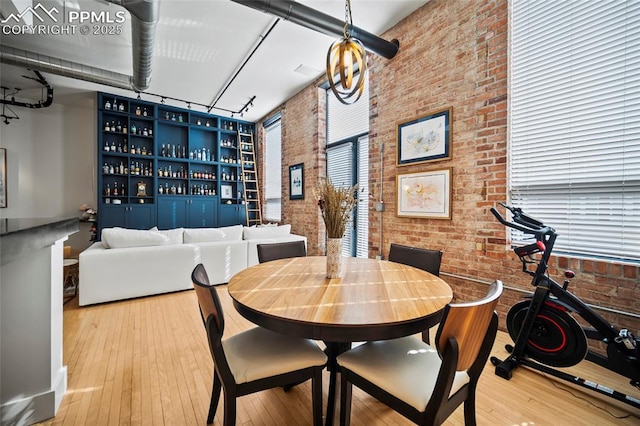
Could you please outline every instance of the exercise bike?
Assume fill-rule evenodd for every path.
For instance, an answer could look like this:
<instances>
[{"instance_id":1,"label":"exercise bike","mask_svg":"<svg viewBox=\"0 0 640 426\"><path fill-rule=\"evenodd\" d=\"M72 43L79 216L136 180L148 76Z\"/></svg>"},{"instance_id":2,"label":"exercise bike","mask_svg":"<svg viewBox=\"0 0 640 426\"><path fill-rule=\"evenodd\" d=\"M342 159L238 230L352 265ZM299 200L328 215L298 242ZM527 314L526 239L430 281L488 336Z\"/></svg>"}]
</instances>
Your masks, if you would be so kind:
<instances>
[{"instance_id":1,"label":"exercise bike","mask_svg":"<svg viewBox=\"0 0 640 426\"><path fill-rule=\"evenodd\" d=\"M506 323L509 334L515 343L505 347L510 354L504 361L492 356L491 361L495 368L495 374L509 381L513 371L520 364L602 394L640 409L640 399L554 368L574 366L585 359L630 379L630 384L640 390L640 338L634 336L626 329L617 329L577 297L568 291L569 281L576 275L571 271L566 271L563 286L557 283L547 275L548 263L557 235L554 229L527 215L519 208L499 203L512 213L512 221L506 220L495 208L491 208L492 214L504 225L535 237L535 243L513 248L522 263L522 271L532 276L532 281L535 291L511 307L507 314ZM606 356L589 350L588 339L606 344ZM580 316L590 326L581 326L571 314Z\"/></svg>"}]
</instances>

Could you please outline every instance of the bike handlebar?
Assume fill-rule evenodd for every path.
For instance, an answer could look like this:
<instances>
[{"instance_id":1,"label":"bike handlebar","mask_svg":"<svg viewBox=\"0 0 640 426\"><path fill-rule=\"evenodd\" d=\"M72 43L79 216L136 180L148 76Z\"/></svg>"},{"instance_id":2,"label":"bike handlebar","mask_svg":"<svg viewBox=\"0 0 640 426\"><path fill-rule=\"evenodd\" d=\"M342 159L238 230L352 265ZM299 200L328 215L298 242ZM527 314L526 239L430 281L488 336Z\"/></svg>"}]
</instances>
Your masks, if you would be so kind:
<instances>
[{"instance_id":1,"label":"bike handlebar","mask_svg":"<svg viewBox=\"0 0 640 426\"><path fill-rule=\"evenodd\" d=\"M513 216L513 223L507 220L493 207L491 208L491 212L497 219L502 224L528 234L532 234L538 236L546 235L551 233L555 234L555 230L553 228L546 226L540 221L523 213L522 208L512 207L500 202L499 204L501 205L511 212Z\"/></svg>"}]
</instances>

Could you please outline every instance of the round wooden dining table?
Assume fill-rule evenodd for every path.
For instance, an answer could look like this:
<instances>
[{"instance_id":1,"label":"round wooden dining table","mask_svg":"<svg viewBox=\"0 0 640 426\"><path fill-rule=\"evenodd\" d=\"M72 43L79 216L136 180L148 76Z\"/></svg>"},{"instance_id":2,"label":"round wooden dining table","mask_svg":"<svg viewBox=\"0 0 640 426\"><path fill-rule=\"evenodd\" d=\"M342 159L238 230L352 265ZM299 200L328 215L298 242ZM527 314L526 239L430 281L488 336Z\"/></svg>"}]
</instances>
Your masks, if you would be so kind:
<instances>
[{"instance_id":1,"label":"round wooden dining table","mask_svg":"<svg viewBox=\"0 0 640 426\"><path fill-rule=\"evenodd\" d=\"M228 285L228 290L237 311L248 320L258 325L279 333L322 341L326 344L330 377L326 424L331 425L334 417L336 378L335 358L350 347L352 342L391 339L419 333L435 324L440 316L443 309L452 299L452 290L445 281L425 271L403 264L381 260L347 257L343 258L342 278L326 278L326 257L316 256L282 259L259 264L242 271L232 277Z\"/></svg>"}]
</instances>

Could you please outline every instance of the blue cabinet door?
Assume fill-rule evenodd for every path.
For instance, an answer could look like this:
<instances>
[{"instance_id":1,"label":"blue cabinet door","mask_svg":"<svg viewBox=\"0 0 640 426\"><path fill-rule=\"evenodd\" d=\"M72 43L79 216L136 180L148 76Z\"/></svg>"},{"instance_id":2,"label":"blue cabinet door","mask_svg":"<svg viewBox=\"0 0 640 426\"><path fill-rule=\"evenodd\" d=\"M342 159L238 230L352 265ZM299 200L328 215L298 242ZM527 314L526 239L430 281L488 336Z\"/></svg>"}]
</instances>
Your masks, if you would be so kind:
<instances>
[{"instance_id":1,"label":"blue cabinet door","mask_svg":"<svg viewBox=\"0 0 640 426\"><path fill-rule=\"evenodd\" d=\"M188 210L188 226L193 228L206 227L216 227L218 224L217 206L218 202L218 197L191 197Z\"/></svg>"},{"instance_id":2,"label":"blue cabinet door","mask_svg":"<svg viewBox=\"0 0 640 426\"><path fill-rule=\"evenodd\" d=\"M105 204L101 205L99 217L100 231L105 228L120 227L134 229L148 229L156 225L156 208L155 204L144 204L140 205L124 204Z\"/></svg>"},{"instance_id":3,"label":"blue cabinet door","mask_svg":"<svg viewBox=\"0 0 640 426\"><path fill-rule=\"evenodd\" d=\"M154 204L141 204L137 205L131 205L128 207L127 222L127 227L134 229L149 229L156 225L156 208Z\"/></svg>"},{"instance_id":4,"label":"blue cabinet door","mask_svg":"<svg viewBox=\"0 0 640 426\"><path fill-rule=\"evenodd\" d=\"M158 209L158 220L157 225L159 229L171 229L183 227L188 227L188 215L187 217L189 197L170 195L168 196L159 196L157 201Z\"/></svg>"},{"instance_id":5,"label":"blue cabinet door","mask_svg":"<svg viewBox=\"0 0 640 426\"><path fill-rule=\"evenodd\" d=\"M98 218L99 222L99 229L100 231L105 228L118 227L126 227L126 205L105 204L100 205ZM101 237L98 235L99 239Z\"/></svg>"},{"instance_id":6,"label":"blue cabinet door","mask_svg":"<svg viewBox=\"0 0 640 426\"><path fill-rule=\"evenodd\" d=\"M219 209L218 226L228 226L240 224L245 224L245 214L244 205L238 204L221 204Z\"/></svg>"}]
</instances>

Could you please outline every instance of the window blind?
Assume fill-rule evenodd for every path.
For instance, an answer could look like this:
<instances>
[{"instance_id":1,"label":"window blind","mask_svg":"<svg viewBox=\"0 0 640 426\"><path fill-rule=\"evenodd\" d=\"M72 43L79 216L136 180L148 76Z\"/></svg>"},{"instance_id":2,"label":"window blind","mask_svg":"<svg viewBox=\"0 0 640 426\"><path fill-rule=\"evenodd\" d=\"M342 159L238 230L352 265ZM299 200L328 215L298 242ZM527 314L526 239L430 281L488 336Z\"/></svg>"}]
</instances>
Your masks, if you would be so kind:
<instances>
[{"instance_id":1,"label":"window blind","mask_svg":"<svg viewBox=\"0 0 640 426\"><path fill-rule=\"evenodd\" d=\"M368 215L369 197L369 139L366 135L358 138L358 163L357 174L359 187L357 209L357 228L356 257L368 258L368 239L369 219Z\"/></svg>"},{"instance_id":2,"label":"window blind","mask_svg":"<svg viewBox=\"0 0 640 426\"><path fill-rule=\"evenodd\" d=\"M554 251L587 256L640 261L640 2L538 2L514 0L511 5L509 166L510 197L512 203L557 230L559 234ZM522 234L514 233L511 237L516 244L523 239Z\"/></svg>"},{"instance_id":3,"label":"window blind","mask_svg":"<svg viewBox=\"0 0 640 426\"><path fill-rule=\"evenodd\" d=\"M327 177L334 186L339 187L349 187L354 185L354 178L352 165L354 160L353 155L353 144L349 142L332 147L327 148ZM351 257L353 248L353 214L345 229L345 233L342 242L342 250L343 256Z\"/></svg>"},{"instance_id":4,"label":"window blind","mask_svg":"<svg viewBox=\"0 0 640 426\"><path fill-rule=\"evenodd\" d=\"M368 75L365 79L365 86L361 98L353 104L349 105L342 104L335 96L331 90L327 90L327 144L338 142L357 135L368 133L369 127L369 86Z\"/></svg>"},{"instance_id":5,"label":"window blind","mask_svg":"<svg viewBox=\"0 0 640 426\"><path fill-rule=\"evenodd\" d=\"M281 121L277 120L265 128L266 132L265 149L265 197L264 216L265 220L279 222L281 218L282 176L281 172L282 168L281 159Z\"/></svg>"}]
</instances>

